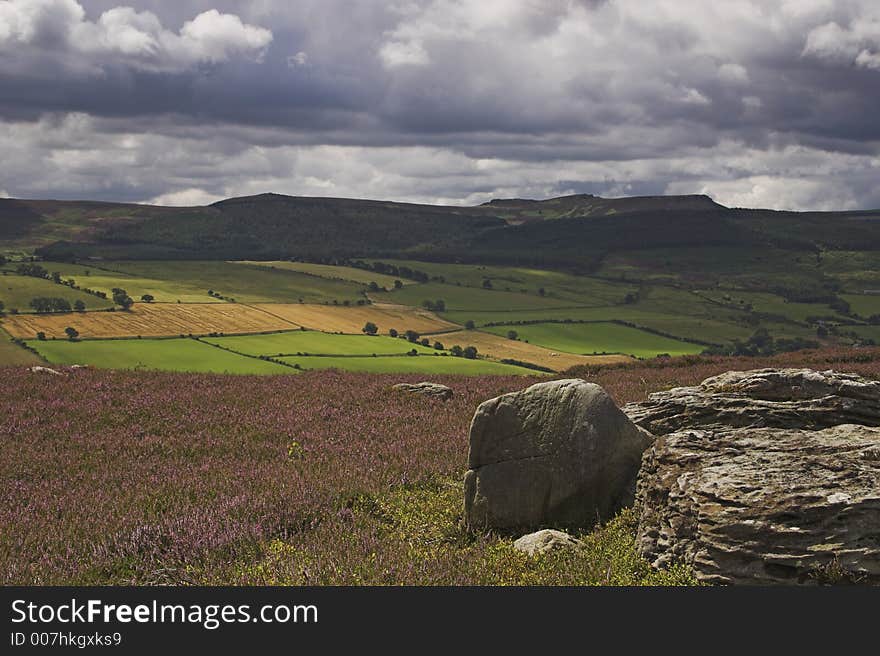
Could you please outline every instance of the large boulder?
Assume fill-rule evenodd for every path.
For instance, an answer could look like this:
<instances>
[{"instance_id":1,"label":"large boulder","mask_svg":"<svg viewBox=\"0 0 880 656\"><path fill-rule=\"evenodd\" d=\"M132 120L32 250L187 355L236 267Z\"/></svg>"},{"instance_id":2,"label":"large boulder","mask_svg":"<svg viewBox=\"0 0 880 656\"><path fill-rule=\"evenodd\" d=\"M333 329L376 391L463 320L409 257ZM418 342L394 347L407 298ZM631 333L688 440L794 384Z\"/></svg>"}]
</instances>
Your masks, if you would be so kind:
<instances>
[{"instance_id":1,"label":"large boulder","mask_svg":"<svg viewBox=\"0 0 880 656\"><path fill-rule=\"evenodd\" d=\"M620 508L632 502L640 459L653 437L637 427L625 416L601 387L581 380L571 379L537 384L522 391L506 394L482 403L474 415L470 430L469 470L465 477L465 513L468 524L474 528L538 528L549 525L587 527L611 517Z\"/></svg>"},{"instance_id":2,"label":"large boulder","mask_svg":"<svg viewBox=\"0 0 880 656\"><path fill-rule=\"evenodd\" d=\"M447 400L453 397L453 390L447 386L441 384L428 382L422 382L417 384L401 383L393 385L392 389L396 391L430 396Z\"/></svg>"},{"instance_id":3,"label":"large boulder","mask_svg":"<svg viewBox=\"0 0 880 656\"><path fill-rule=\"evenodd\" d=\"M843 425L819 430L764 428L733 428L685 430L660 437L646 453L639 477L636 506L640 514L638 544L640 552L659 568L678 562L692 566L701 581L715 583L741 583L880 582L880 428Z\"/></svg>"},{"instance_id":4,"label":"large boulder","mask_svg":"<svg viewBox=\"0 0 880 656\"><path fill-rule=\"evenodd\" d=\"M749 371L732 371L705 380L696 387L683 387L651 394L646 402L626 405L624 411L636 424L657 435L665 434L686 428L707 427L770 427L816 429L848 423L880 427L880 382L869 380L856 375L827 371L820 372L807 369L761 369Z\"/></svg>"}]
</instances>

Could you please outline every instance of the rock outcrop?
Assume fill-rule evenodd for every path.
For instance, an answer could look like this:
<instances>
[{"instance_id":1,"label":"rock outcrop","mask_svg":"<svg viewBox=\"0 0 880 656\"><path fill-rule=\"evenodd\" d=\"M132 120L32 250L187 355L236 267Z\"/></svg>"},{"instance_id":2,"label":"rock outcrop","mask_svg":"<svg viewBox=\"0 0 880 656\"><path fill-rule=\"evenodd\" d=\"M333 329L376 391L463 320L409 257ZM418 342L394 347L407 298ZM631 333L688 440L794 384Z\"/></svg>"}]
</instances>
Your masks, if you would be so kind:
<instances>
[{"instance_id":1,"label":"rock outcrop","mask_svg":"<svg viewBox=\"0 0 880 656\"><path fill-rule=\"evenodd\" d=\"M447 400L453 397L453 390L447 386L441 384L428 382L423 382L415 384L403 383L396 384L391 388L396 391L426 395Z\"/></svg>"},{"instance_id":2,"label":"rock outcrop","mask_svg":"<svg viewBox=\"0 0 880 656\"><path fill-rule=\"evenodd\" d=\"M34 373L43 373L52 375L56 376L60 376L65 375L60 372L56 370L47 367L39 366L33 366L28 369Z\"/></svg>"},{"instance_id":3,"label":"rock outcrop","mask_svg":"<svg viewBox=\"0 0 880 656\"><path fill-rule=\"evenodd\" d=\"M624 411L635 423L657 436L685 428L704 427L768 427L817 429L848 423L880 427L880 382L869 380L856 375L827 371L821 372L805 369L761 369L749 371L732 371L704 380L699 386L678 388L651 394L646 402L626 405Z\"/></svg>"},{"instance_id":4,"label":"rock outcrop","mask_svg":"<svg viewBox=\"0 0 880 656\"><path fill-rule=\"evenodd\" d=\"M601 387L581 380L571 379L536 384L522 391L506 394L481 404L474 415L470 430L469 470L465 477L465 513L468 524L474 528L539 528L543 526L592 526L598 520L608 519L620 508L632 502L636 478L642 454L651 441L651 436L637 427L625 416Z\"/></svg>"},{"instance_id":5,"label":"rock outcrop","mask_svg":"<svg viewBox=\"0 0 880 656\"><path fill-rule=\"evenodd\" d=\"M880 582L880 428L843 425L816 431L766 428L750 429L686 430L662 437L646 452L637 491L640 518L638 545L641 553L659 568L677 561L692 566L700 580L715 583L804 583L821 581L823 573L837 571L841 580Z\"/></svg>"},{"instance_id":6,"label":"rock outcrop","mask_svg":"<svg viewBox=\"0 0 880 656\"><path fill-rule=\"evenodd\" d=\"M636 507L639 517L638 550L659 568L678 561L692 566L701 581L721 583L806 583L826 580L880 582L880 427L880 384L855 375L794 369L730 372L705 380L701 385L652 394L647 402L624 408L633 421L660 436L645 454L638 480Z\"/></svg>"},{"instance_id":7,"label":"rock outcrop","mask_svg":"<svg viewBox=\"0 0 880 656\"><path fill-rule=\"evenodd\" d=\"M542 555L552 551L570 548L575 548L581 546L582 542L576 539L567 533L561 531L550 529L546 529L525 535L516 540L513 545L516 550L531 556Z\"/></svg>"}]
</instances>

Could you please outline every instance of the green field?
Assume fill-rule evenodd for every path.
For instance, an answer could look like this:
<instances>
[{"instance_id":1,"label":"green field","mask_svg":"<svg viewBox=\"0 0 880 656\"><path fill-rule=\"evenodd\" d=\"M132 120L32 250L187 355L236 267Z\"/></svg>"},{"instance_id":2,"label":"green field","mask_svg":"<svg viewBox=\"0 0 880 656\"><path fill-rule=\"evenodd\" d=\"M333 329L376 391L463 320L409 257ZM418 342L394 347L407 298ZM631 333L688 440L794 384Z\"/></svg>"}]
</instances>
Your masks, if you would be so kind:
<instances>
[{"instance_id":1,"label":"green field","mask_svg":"<svg viewBox=\"0 0 880 656\"><path fill-rule=\"evenodd\" d=\"M104 309L113 306L112 301L97 297L61 284L57 284L47 279L11 274L0 275L0 299L4 304L6 310L16 309L20 312L32 312L29 303L35 297L57 297L67 299L72 305L78 300L82 300L87 309Z\"/></svg>"},{"instance_id":2,"label":"green field","mask_svg":"<svg viewBox=\"0 0 880 656\"><path fill-rule=\"evenodd\" d=\"M354 267L326 265L303 262L271 261L260 262L256 261L236 261L232 263L238 264L291 271L333 280L342 280L367 285L371 282L375 282L380 287L384 287L390 290L394 288L395 277L368 271ZM400 279L401 283L405 285L414 283L405 279Z\"/></svg>"},{"instance_id":3,"label":"green field","mask_svg":"<svg viewBox=\"0 0 880 656\"><path fill-rule=\"evenodd\" d=\"M217 261L118 261L100 263L103 269L112 271L110 279L123 281L129 286L123 286L133 298L138 299L144 293L152 293L158 302L195 301L209 300L208 290L241 303L295 303L301 300L307 303L342 302L346 300L353 303L362 298L363 285L341 280L333 280L291 271ZM122 273L123 278L112 278Z\"/></svg>"},{"instance_id":4,"label":"green field","mask_svg":"<svg viewBox=\"0 0 880 656\"><path fill-rule=\"evenodd\" d=\"M509 267L488 265L432 263L403 260L382 260L382 262L425 272L433 278L442 277L447 284L482 289L483 282L488 279L492 285L493 290L535 295L543 288L545 298L566 300L568 305L601 306L622 303L628 293L636 291L636 285L606 281L591 277L574 275L562 272L520 267Z\"/></svg>"},{"instance_id":5,"label":"green field","mask_svg":"<svg viewBox=\"0 0 880 656\"><path fill-rule=\"evenodd\" d=\"M880 294L875 295L857 294L845 294L840 296L850 304L851 310L862 317L869 317L875 315L880 314Z\"/></svg>"},{"instance_id":6,"label":"green field","mask_svg":"<svg viewBox=\"0 0 880 656\"><path fill-rule=\"evenodd\" d=\"M159 278L129 274L115 269L116 263L102 261L99 265L91 266L63 263L46 263L45 266L51 271L59 271L63 278L74 278L80 286L102 291L110 296L112 289L117 287L125 289L131 297L138 301L144 295L148 294L153 296L156 302L179 302L186 303L225 302L207 294L208 289L183 279L171 278ZM173 271L175 263L168 263L168 268Z\"/></svg>"},{"instance_id":7,"label":"green field","mask_svg":"<svg viewBox=\"0 0 880 656\"><path fill-rule=\"evenodd\" d=\"M268 356L301 354L306 355L354 355L358 356L385 355L403 355L415 348L419 353L433 354L436 350L398 338L383 336L367 336L330 334L314 331L293 331L263 335L234 336L214 338L206 337L201 340L211 344L216 344L239 353L255 356L264 355Z\"/></svg>"},{"instance_id":8,"label":"green field","mask_svg":"<svg viewBox=\"0 0 880 656\"><path fill-rule=\"evenodd\" d=\"M655 357L660 354L679 355L700 353L705 347L664 337L626 326L610 323L564 324L547 323L513 327L520 339L557 351L581 354L619 353L641 358ZM485 329L489 332L504 336L512 328L504 327Z\"/></svg>"},{"instance_id":9,"label":"green field","mask_svg":"<svg viewBox=\"0 0 880 656\"><path fill-rule=\"evenodd\" d=\"M195 340L194 339L164 339L87 340L74 343L66 340L28 341L29 345L36 349L50 363L61 365L83 364L100 368L138 369L216 373L251 374L292 374L295 370L278 364L229 352Z\"/></svg>"},{"instance_id":10,"label":"green field","mask_svg":"<svg viewBox=\"0 0 880 656\"><path fill-rule=\"evenodd\" d=\"M683 283L693 287L707 287L719 285L723 287L761 290L766 289L769 282L777 285L789 281L803 282L819 280L823 274L813 252L765 248L745 248L716 246L700 247L662 248L617 251L607 255L596 273L603 278L654 283Z\"/></svg>"},{"instance_id":11,"label":"green field","mask_svg":"<svg viewBox=\"0 0 880 656\"><path fill-rule=\"evenodd\" d=\"M10 336L4 330L0 329L0 367L11 366L22 366L38 364L42 364L42 362L36 355L12 342Z\"/></svg>"},{"instance_id":12,"label":"green field","mask_svg":"<svg viewBox=\"0 0 880 656\"><path fill-rule=\"evenodd\" d=\"M482 312L474 311L445 313L443 317L451 321L462 324L468 320L473 320L477 326L485 326L490 323L503 324L514 324L518 321L544 321L569 319L575 321L608 321L621 320L683 338L692 338L714 343L721 343L738 339L746 339L754 332L755 328L746 324L737 324L695 317L635 309L637 305L608 308L581 308L558 310L539 310L507 312ZM509 327L519 330L517 324Z\"/></svg>"},{"instance_id":13,"label":"green field","mask_svg":"<svg viewBox=\"0 0 880 656\"><path fill-rule=\"evenodd\" d=\"M792 321L805 322L811 317L834 317L841 318L835 310L824 304L792 302L788 301L782 297L771 293L757 292L718 290L698 290L701 295L728 306L744 309L750 306L754 312L782 317Z\"/></svg>"},{"instance_id":14,"label":"green field","mask_svg":"<svg viewBox=\"0 0 880 656\"><path fill-rule=\"evenodd\" d=\"M459 357L432 355L417 356L349 357L296 356L281 358L286 363L299 365L304 370L333 368L347 371L373 373L412 373L435 374L488 375L494 374L505 375L541 375L533 370L481 359L471 360Z\"/></svg>"},{"instance_id":15,"label":"green field","mask_svg":"<svg viewBox=\"0 0 880 656\"><path fill-rule=\"evenodd\" d=\"M374 301L395 303L413 306L422 306L423 301L428 300L434 301L441 299L445 302L446 308L453 311L472 310L521 310L547 308L570 307L578 304L566 299L542 297L535 293L527 294L437 283L425 283L407 286L390 293L375 293L370 295Z\"/></svg>"},{"instance_id":16,"label":"green field","mask_svg":"<svg viewBox=\"0 0 880 656\"><path fill-rule=\"evenodd\" d=\"M862 294L866 290L880 290L880 252L874 251L833 251L822 254L821 270L827 275L840 283L846 292L856 294Z\"/></svg>"},{"instance_id":17,"label":"green field","mask_svg":"<svg viewBox=\"0 0 880 656\"><path fill-rule=\"evenodd\" d=\"M880 326L876 325L863 325L861 326L847 326L843 328L843 332L853 332L858 335L862 339L871 340L880 345Z\"/></svg>"}]
</instances>

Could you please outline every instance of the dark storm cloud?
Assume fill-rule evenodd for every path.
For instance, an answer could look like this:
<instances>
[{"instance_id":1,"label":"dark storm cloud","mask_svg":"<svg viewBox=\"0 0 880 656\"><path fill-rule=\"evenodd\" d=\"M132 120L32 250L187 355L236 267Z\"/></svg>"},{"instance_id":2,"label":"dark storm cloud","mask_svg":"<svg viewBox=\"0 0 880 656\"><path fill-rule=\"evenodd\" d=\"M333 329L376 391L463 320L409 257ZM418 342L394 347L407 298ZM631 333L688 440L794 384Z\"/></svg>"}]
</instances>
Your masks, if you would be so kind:
<instances>
[{"instance_id":1,"label":"dark storm cloud","mask_svg":"<svg viewBox=\"0 0 880 656\"><path fill-rule=\"evenodd\" d=\"M35 164L0 172L0 193L197 202L227 195L268 190L327 195L353 195L450 202L478 202L495 195L552 195L558 193L711 193L728 204L788 207L862 207L880 203L876 180L880 123L875 118L880 92L880 10L873 1L735 0L717 3L677 0L423 0L397 3L332 0L198 0L171 3L155 0L8 0L0 4L0 146Z\"/></svg>"}]
</instances>

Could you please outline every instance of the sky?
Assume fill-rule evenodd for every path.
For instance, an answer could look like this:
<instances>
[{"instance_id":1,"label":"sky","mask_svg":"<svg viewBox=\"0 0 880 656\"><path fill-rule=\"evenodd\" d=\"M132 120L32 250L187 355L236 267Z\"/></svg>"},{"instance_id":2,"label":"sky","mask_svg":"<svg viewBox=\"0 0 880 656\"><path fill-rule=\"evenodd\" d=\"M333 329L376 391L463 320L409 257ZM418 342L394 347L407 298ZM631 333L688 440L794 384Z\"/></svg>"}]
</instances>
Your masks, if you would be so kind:
<instances>
[{"instance_id":1,"label":"sky","mask_svg":"<svg viewBox=\"0 0 880 656\"><path fill-rule=\"evenodd\" d=\"M469 205L501 197L543 198L579 193L613 196L701 193L729 206L803 210L880 208L880 2L869 0L209 0L0 0L0 197L86 199L192 205L261 192Z\"/></svg>"}]
</instances>

